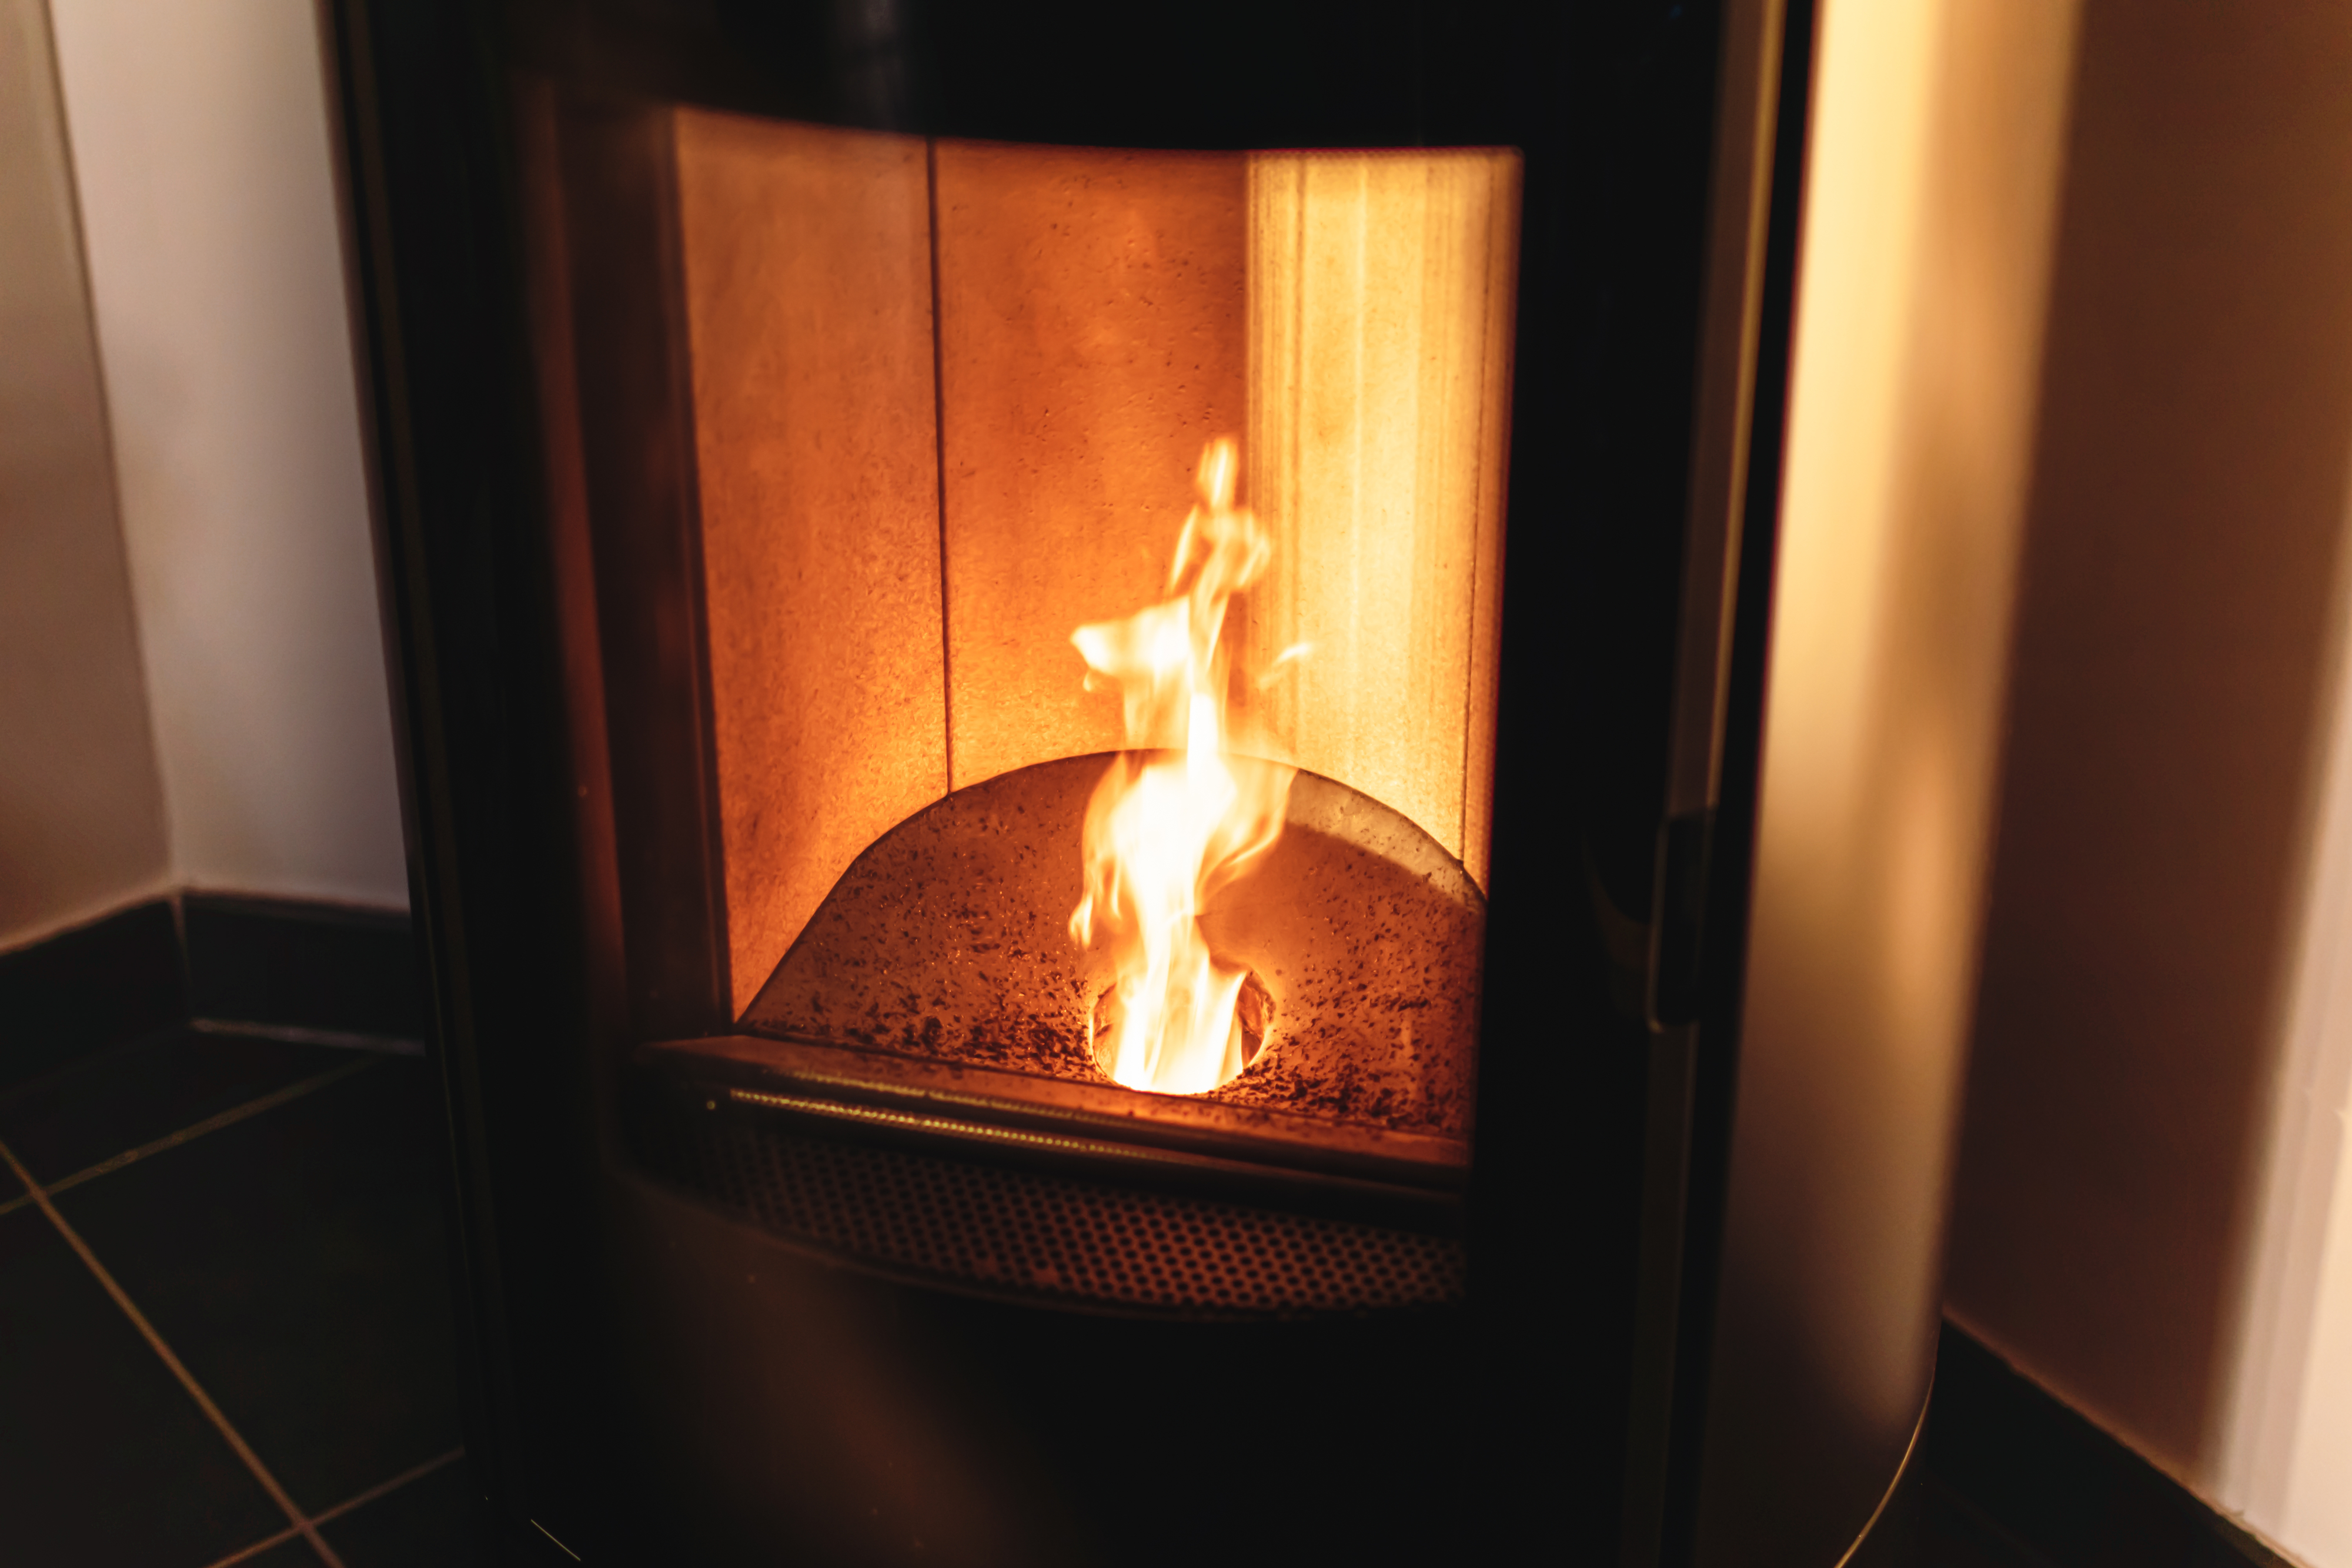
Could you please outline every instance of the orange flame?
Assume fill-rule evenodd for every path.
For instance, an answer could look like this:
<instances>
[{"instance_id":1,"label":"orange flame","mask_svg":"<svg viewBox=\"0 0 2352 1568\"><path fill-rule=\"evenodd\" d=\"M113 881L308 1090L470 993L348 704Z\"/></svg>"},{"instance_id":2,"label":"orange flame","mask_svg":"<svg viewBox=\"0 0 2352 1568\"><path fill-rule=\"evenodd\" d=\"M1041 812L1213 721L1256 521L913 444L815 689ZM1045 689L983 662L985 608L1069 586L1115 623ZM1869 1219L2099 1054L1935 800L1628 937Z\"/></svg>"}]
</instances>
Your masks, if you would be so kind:
<instances>
[{"instance_id":1,"label":"orange flame","mask_svg":"<svg viewBox=\"0 0 2352 1568\"><path fill-rule=\"evenodd\" d=\"M1087 685L1115 681L1123 694L1127 746L1091 796L1081 834L1086 891L1069 922L1073 936L1086 946L1105 940L1116 970L1114 1015L1097 1039L1097 1059L1114 1080L1129 1087L1168 1093L1199 1093L1229 1082L1247 1064L1248 1050L1237 1006L1247 971L1212 956L1198 918L1210 895L1247 871L1279 838L1294 768L1227 754L1227 688L1233 674L1220 643L1229 601L1264 574L1271 546L1249 511L1234 506L1239 454L1234 441L1220 437L1204 448L1198 476L1200 497L1179 538L1165 600L1121 621L1083 625L1071 637L1088 666Z\"/></svg>"}]
</instances>

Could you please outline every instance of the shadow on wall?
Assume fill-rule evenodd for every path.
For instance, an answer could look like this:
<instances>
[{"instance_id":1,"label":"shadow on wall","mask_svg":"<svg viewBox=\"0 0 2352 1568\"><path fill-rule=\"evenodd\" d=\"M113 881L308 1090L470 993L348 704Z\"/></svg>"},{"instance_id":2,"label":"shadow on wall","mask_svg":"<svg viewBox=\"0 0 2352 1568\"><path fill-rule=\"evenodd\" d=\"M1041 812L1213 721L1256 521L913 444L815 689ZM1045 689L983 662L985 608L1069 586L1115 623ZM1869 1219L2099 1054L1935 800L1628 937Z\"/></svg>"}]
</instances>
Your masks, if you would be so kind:
<instances>
[{"instance_id":1,"label":"shadow on wall","mask_svg":"<svg viewBox=\"0 0 2352 1568\"><path fill-rule=\"evenodd\" d=\"M2192 1485L2211 1486L2235 1347L2234 1293L2248 1242L2320 750L2352 448L2352 213L2339 172L2352 156L2352 15L2302 2L2264 10L2259 26L2223 8L2156 9L2090 0L2082 37L2049 331L1997 856L1950 1252L1948 1299L1959 1321Z\"/></svg>"}]
</instances>

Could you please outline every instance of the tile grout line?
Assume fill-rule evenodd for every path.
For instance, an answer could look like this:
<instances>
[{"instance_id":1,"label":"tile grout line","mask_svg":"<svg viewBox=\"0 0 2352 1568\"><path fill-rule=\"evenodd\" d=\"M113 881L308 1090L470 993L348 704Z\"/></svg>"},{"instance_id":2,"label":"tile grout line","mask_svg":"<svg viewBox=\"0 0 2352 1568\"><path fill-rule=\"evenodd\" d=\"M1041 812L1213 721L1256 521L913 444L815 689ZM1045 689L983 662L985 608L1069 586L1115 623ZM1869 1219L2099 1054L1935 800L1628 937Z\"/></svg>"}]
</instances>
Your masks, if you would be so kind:
<instances>
[{"instance_id":1,"label":"tile grout line","mask_svg":"<svg viewBox=\"0 0 2352 1568\"><path fill-rule=\"evenodd\" d=\"M465 1450L461 1446L367 1490L310 1518L311 1525L321 1525L391 1493L463 1458ZM294 1538L301 1531L291 1526L215 1561L207 1568L231 1568Z\"/></svg>"},{"instance_id":2,"label":"tile grout line","mask_svg":"<svg viewBox=\"0 0 2352 1568\"><path fill-rule=\"evenodd\" d=\"M534 1519L527 1521L538 1532L575 1562L579 1562L583 1560L543 1525Z\"/></svg>"},{"instance_id":3,"label":"tile grout line","mask_svg":"<svg viewBox=\"0 0 2352 1568\"><path fill-rule=\"evenodd\" d=\"M60 1215L46 1192L5 1142L0 1140L0 1161L5 1161L38 1207L178 1380L268 1493L330 1568L345 1566L265 1465L75 1229Z\"/></svg>"},{"instance_id":4,"label":"tile grout line","mask_svg":"<svg viewBox=\"0 0 2352 1568\"><path fill-rule=\"evenodd\" d=\"M163 1137L112 1156L47 1185L43 1190L53 1196L278 1106L378 1064L380 1057L347 1064L245 1103ZM0 1203L0 1217L36 1201L29 1191Z\"/></svg>"},{"instance_id":5,"label":"tile grout line","mask_svg":"<svg viewBox=\"0 0 2352 1568\"><path fill-rule=\"evenodd\" d=\"M461 1446L426 1461L360 1493L314 1516L312 1523L323 1524L379 1499L462 1458L466 1450Z\"/></svg>"},{"instance_id":6,"label":"tile grout line","mask_svg":"<svg viewBox=\"0 0 2352 1568\"><path fill-rule=\"evenodd\" d=\"M276 1534L263 1539L215 1561L207 1568L231 1568L235 1564L244 1563L295 1538L300 1533L296 1527L289 1526Z\"/></svg>"}]
</instances>

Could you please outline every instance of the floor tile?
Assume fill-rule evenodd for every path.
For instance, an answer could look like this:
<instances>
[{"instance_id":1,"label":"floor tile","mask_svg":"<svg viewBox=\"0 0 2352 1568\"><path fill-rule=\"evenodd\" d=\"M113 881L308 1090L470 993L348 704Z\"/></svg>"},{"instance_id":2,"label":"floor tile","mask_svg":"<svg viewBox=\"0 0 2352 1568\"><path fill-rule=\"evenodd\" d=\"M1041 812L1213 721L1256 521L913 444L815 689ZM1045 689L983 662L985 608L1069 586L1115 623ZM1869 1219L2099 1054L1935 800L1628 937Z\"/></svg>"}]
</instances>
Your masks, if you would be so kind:
<instances>
[{"instance_id":1,"label":"floor tile","mask_svg":"<svg viewBox=\"0 0 2352 1568\"><path fill-rule=\"evenodd\" d=\"M427 1066L418 1059L387 1058L364 1072L64 1193L57 1201L302 1508L329 1508L460 1444Z\"/></svg>"},{"instance_id":2,"label":"floor tile","mask_svg":"<svg viewBox=\"0 0 2352 1568\"><path fill-rule=\"evenodd\" d=\"M50 1568L115 1568L121 1564L196 1568L284 1526L284 1518L188 1395L39 1211L26 1207L0 1218L0 1560Z\"/></svg>"},{"instance_id":3,"label":"floor tile","mask_svg":"<svg viewBox=\"0 0 2352 1568\"><path fill-rule=\"evenodd\" d=\"M58 1070L81 1055L171 1026L185 1014L180 944L170 904L158 899L0 956L0 1086L14 1086Z\"/></svg>"},{"instance_id":4,"label":"floor tile","mask_svg":"<svg viewBox=\"0 0 2352 1568\"><path fill-rule=\"evenodd\" d=\"M435 1471L326 1524L321 1531L349 1568L492 1568L508 1561L497 1546L490 1521L478 1497L471 1474L462 1460Z\"/></svg>"},{"instance_id":5,"label":"floor tile","mask_svg":"<svg viewBox=\"0 0 2352 1568\"><path fill-rule=\"evenodd\" d=\"M350 1051L175 1030L100 1054L0 1100L0 1135L41 1182L49 1183L313 1075L363 1059Z\"/></svg>"},{"instance_id":6,"label":"floor tile","mask_svg":"<svg viewBox=\"0 0 2352 1568\"><path fill-rule=\"evenodd\" d=\"M2043 1559L2008 1538L1970 1503L1930 1479L1923 1501L1918 1557L1921 1568L2047 1568Z\"/></svg>"}]
</instances>

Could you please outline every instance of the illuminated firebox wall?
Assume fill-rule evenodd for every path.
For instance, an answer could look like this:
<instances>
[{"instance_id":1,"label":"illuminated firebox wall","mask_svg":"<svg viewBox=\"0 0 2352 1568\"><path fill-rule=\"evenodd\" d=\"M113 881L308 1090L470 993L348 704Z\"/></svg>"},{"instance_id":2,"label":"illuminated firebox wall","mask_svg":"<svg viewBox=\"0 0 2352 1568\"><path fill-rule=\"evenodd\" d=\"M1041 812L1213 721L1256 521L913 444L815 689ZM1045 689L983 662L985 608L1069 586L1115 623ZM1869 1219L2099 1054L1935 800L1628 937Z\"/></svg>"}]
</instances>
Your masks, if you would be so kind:
<instances>
[{"instance_id":1,"label":"illuminated firebox wall","mask_svg":"<svg viewBox=\"0 0 2352 1568\"><path fill-rule=\"evenodd\" d=\"M678 226L690 360L731 1007L746 1032L895 1062L946 1062L1142 1100L1105 1073L1112 960L1073 936L1087 805L1115 754L1139 742L1115 683L1092 682L1071 634L1170 599L1171 558L1218 437L1238 438L1238 497L1266 538L1264 562L1225 609L1217 683L1224 747L1299 769L1273 844L1200 904L1200 933L1243 985L1232 1079L1200 1097L1261 1124L1376 1133L1453 1166L1466 1161L1483 933L1518 161L1507 152L1164 153L929 141L680 110L674 120Z\"/></svg>"}]
</instances>

